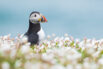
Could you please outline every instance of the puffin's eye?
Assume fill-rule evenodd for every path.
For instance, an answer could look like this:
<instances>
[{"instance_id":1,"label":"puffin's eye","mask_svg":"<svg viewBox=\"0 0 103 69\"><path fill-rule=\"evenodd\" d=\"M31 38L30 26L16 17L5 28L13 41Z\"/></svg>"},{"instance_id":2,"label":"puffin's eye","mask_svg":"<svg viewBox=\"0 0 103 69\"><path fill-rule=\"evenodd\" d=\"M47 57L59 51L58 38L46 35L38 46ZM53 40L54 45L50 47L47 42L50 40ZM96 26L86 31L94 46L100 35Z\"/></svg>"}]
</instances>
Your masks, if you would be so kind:
<instances>
[{"instance_id":1,"label":"puffin's eye","mask_svg":"<svg viewBox=\"0 0 103 69\"><path fill-rule=\"evenodd\" d=\"M34 17L38 16L36 15L35 13Z\"/></svg>"}]
</instances>

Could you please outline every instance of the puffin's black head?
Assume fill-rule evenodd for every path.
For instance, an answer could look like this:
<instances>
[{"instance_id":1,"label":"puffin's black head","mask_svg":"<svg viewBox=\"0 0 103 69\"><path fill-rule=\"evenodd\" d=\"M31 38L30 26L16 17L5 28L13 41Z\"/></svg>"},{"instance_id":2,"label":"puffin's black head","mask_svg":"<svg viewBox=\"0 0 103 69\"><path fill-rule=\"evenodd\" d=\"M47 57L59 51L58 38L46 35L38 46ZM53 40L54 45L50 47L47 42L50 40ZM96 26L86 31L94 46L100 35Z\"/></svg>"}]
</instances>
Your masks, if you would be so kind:
<instances>
[{"instance_id":1,"label":"puffin's black head","mask_svg":"<svg viewBox=\"0 0 103 69\"><path fill-rule=\"evenodd\" d=\"M47 22L47 19L44 17L46 16L44 16L40 13L36 11L35 11L31 13L29 19L30 22L36 24L42 22Z\"/></svg>"}]
</instances>

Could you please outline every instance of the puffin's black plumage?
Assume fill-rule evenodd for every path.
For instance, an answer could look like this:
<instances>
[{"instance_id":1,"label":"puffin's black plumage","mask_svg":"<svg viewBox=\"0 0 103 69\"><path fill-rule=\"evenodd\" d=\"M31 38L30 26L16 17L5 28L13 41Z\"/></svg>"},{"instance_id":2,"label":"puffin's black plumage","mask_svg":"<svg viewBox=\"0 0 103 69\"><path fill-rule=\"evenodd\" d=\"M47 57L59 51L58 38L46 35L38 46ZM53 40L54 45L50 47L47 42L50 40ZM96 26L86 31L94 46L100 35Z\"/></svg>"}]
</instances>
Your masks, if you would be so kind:
<instances>
[{"instance_id":1,"label":"puffin's black plumage","mask_svg":"<svg viewBox=\"0 0 103 69\"><path fill-rule=\"evenodd\" d=\"M27 35L28 41L29 42L31 43L31 45L36 44L38 44L39 40L39 35L38 37L37 33L40 29L40 23L34 24L29 21L29 28L26 34L25 32L26 37Z\"/></svg>"}]
</instances>

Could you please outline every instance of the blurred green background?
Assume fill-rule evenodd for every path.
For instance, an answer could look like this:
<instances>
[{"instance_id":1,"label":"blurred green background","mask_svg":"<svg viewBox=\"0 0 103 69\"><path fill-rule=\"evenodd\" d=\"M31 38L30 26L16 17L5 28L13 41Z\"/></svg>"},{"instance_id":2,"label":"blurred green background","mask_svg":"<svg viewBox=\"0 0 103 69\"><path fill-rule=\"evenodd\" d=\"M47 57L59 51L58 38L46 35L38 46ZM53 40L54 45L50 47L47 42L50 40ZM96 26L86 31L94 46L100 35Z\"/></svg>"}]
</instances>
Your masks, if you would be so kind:
<instances>
[{"instance_id":1,"label":"blurred green background","mask_svg":"<svg viewBox=\"0 0 103 69\"><path fill-rule=\"evenodd\" d=\"M103 26L103 0L0 0L0 36L10 34L10 32L12 36L17 36L18 33L20 33L22 34L26 32L28 28L29 23L28 22L29 16L32 11L38 11L40 12L47 18L48 22L49 23L46 23L42 24L43 28L44 29L46 34L50 34L54 33L59 36L63 36L63 34L67 33L72 36L76 38L84 38L82 37L94 38L94 37L98 39L99 37L99 39L103 37L103 30L102 32Z\"/></svg>"}]
</instances>

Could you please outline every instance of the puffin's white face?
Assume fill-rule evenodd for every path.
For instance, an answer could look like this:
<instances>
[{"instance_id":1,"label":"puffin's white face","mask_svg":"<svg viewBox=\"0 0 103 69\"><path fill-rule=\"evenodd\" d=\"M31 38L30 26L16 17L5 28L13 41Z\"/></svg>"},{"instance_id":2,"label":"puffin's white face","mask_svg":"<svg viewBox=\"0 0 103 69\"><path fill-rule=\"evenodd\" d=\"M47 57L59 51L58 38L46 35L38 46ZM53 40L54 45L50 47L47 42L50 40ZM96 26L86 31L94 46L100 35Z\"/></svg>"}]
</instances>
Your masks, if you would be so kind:
<instances>
[{"instance_id":1,"label":"puffin's white face","mask_svg":"<svg viewBox=\"0 0 103 69\"><path fill-rule=\"evenodd\" d=\"M32 23L36 23L41 21L41 15L37 13L32 13L34 14L31 14L30 18L29 18Z\"/></svg>"},{"instance_id":2,"label":"puffin's white face","mask_svg":"<svg viewBox=\"0 0 103 69\"><path fill-rule=\"evenodd\" d=\"M38 12L37 14L37 12L33 12L33 14L32 12L29 18L30 22L36 24L42 22L47 22L47 19L44 17L46 16L44 16Z\"/></svg>"}]
</instances>

